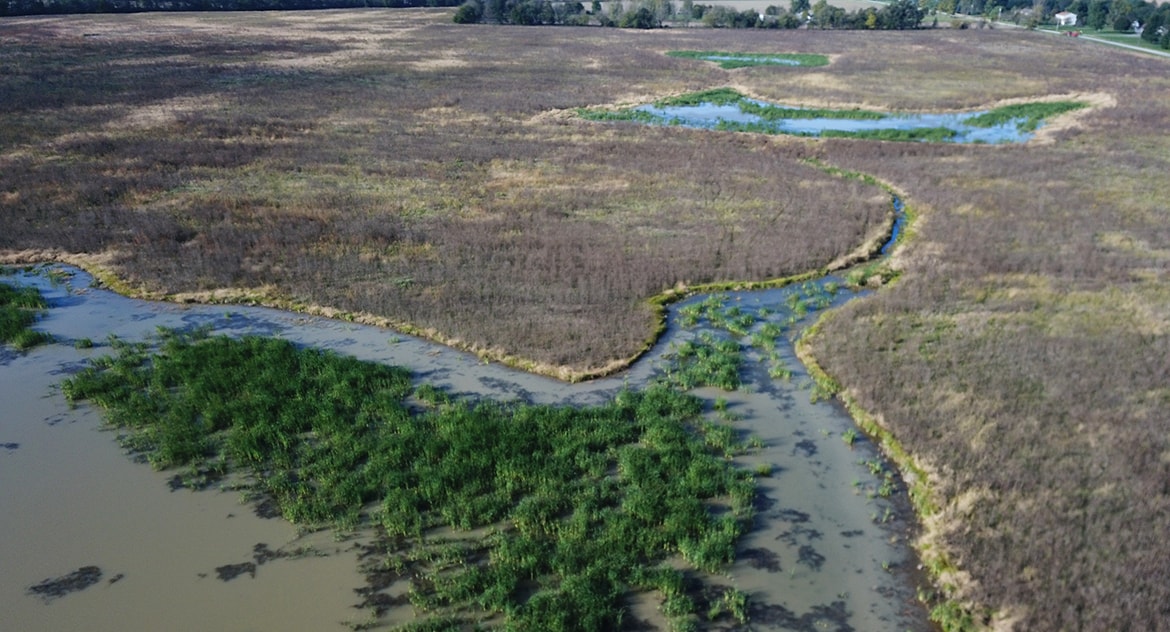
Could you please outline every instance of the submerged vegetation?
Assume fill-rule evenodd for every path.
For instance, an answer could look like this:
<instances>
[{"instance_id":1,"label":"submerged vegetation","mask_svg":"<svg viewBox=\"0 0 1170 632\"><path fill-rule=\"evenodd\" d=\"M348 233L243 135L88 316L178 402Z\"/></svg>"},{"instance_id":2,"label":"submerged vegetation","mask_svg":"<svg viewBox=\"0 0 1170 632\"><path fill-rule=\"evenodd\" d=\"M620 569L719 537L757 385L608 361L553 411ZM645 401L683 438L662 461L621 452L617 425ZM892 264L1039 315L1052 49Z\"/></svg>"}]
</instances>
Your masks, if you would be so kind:
<instances>
[{"instance_id":1,"label":"submerged vegetation","mask_svg":"<svg viewBox=\"0 0 1170 632\"><path fill-rule=\"evenodd\" d=\"M711 386L730 391L740 388L745 353L754 352L768 367L768 375L773 379L789 379L792 373L779 353L783 335L808 315L828 307L840 286L834 280L814 280L792 285L784 290L784 305L765 307L747 307L729 299L726 293L714 293L680 308L678 312L680 328L696 332L694 336L672 346L666 354L660 382L684 390L706 386Z\"/></svg>"},{"instance_id":2,"label":"submerged vegetation","mask_svg":"<svg viewBox=\"0 0 1170 632\"><path fill-rule=\"evenodd\" d=\"M300 525L352 527L373 521L388 535L385 568L407 568L410 601L422 617L449 624L471 624L499 617L506 629L539 630L616 630L631 592L656 591L674 628L685 629L707 616L685 589L679 559L696 571L713 572L734 561L736 540L751 522L755 485L752 474L734 467L727 458L743 450L730 427L702 419L700 400L664 387L622 392L608 405L580 408L460 400L426 385L413 387L407 371L266 338L235 339L164 331L158 350L114 340L115 355L102 357L62 384L70 401L89 400L104 410L108 424L125 432L122 442L160 468L185 467L191 480L232 474L254 481L253 494L275 498L284 517ZM744 605L731 596L716 614L728 608L742 615ZM457 535L476 529L488 530L476 538Z\"/></svg>"},{"instance_id":3,"label":"submerged vegetation","mask_svg":"<svg viewBox=\"0 0 1170 632\"><path fill-rule=\"evenodd\" d=\"M48 308L47 303L36 289L31 287L17 287L0 281L0 343L10 344L19 350L24 350L50 340L48 335L31 329L39 314Z\"/></svg>"}]
</instances>

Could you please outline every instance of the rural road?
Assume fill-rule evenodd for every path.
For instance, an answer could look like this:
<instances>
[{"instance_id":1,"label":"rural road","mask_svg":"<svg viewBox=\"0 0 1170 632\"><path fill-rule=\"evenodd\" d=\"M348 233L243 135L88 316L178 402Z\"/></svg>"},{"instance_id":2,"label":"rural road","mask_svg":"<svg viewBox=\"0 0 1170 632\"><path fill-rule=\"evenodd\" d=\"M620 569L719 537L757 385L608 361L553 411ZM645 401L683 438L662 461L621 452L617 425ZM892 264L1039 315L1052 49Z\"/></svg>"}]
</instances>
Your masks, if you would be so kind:
<instances>
[{"instance_id":1,"label":"rural road","mask_svg":"<svg viewBox=\"0 0 1170 632\"><path fill-rule=\"evenodd\" d=\"M1078 39L1091 41L1097 43L1114 46L1163 57L1170 58L1170 52L1158 51L1143 47L1109 40L1082 34ZM1061 32L1045 29L1042 32L1055 35L1062 34Z\"/></svg>"}]
</instances>

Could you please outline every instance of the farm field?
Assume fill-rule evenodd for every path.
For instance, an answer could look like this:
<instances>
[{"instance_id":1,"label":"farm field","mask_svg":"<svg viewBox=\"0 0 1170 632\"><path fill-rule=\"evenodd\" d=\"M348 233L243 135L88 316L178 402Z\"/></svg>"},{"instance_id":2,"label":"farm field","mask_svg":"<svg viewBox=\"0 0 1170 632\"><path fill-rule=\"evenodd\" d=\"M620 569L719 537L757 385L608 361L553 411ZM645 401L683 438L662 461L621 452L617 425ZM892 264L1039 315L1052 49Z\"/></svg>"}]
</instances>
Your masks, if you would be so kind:
<instances>
[{"instance_id":1,"label":"farm field","mask_svg":"<svg viewBox=\"0 0 1170 632\"><path fill-rule=\"evenodd\" d=\"M572 378L615 371L652 342L659 323L649 296L706 283L768 280L823 268L883 231L890 197L877 186L827 173L818 164L868 174L893 187L914 210L915 224L891 264L894 283L827 316L806 346L849 399L890 431L928 480L921 550L935 565L939 590L964 606L938 612L946 624L1020 629L1166 629L1168 592L1170 376L1170 216L1165 174L1170 172L1170 77L1165 60L1011 29L895 32L774 32L674 29L659 32L452 25L449 11L371 11L21 18L0 21L6 71L0 75L0 254L7 263L59 260L81 264L124 293L193 301L255 301L389 324L536 371ZM1064 116L1025 146L991 146L806 139L583 121L576 108L635 104L719 86L799 106L914 111L977 110L1016 100L1076 99L1094 106ZM832 61L820 68L753 67L733 70L664 54L672 49L824 54ZM1072 56L1078 72L1052 73Z\"/></svg>"}]
</instances>

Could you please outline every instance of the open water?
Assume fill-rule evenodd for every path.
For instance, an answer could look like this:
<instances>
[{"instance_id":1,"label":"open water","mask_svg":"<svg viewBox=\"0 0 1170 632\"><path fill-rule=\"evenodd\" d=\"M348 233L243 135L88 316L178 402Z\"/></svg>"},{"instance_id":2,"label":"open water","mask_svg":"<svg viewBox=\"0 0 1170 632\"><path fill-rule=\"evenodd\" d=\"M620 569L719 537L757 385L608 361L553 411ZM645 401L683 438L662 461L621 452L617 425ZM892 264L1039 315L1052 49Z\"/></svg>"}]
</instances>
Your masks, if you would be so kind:
<instances>
[{"instance_id":1,"label":"open water","mask_svg":"<svg viewBox=\"0 0 1170 632\"><path fill-rule=\"evenodd\" d=\"M697 105L660 107L653 105L640 106L634 109L656 116L660 124L700 128L715 128L722 122L756 125L775 133L809 136L819 136L826 132L866 132L882 130L904 130L946 128L955 133L942 142L995 144L1004 143L1023 143L1033 137L1033 133L1020 131L1017 126L1024 119L1015 119L990 127L976 127L965 122L987 111L955 113L911 113L889 114L879 119L801 118L781 119L768 121L755 114L744 112L735 104L720 105L709 103L702 103ZM793 109L757 101L753 103L788 109Z\"/></svg>"}]
</instances>

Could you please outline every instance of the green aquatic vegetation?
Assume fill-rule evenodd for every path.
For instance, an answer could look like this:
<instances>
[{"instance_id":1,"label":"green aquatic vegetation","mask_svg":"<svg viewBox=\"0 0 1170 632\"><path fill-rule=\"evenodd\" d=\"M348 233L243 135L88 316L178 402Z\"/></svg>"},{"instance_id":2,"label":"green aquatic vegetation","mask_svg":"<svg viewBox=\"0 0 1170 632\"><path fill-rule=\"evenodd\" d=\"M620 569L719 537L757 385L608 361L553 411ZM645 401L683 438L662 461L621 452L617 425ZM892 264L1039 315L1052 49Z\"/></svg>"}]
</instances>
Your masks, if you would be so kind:
<instances>
[{"instance_id":1,"label":"green aquatic vegetation","mask_svg":"<svg viewBox=\"0 0 1170 632\"><path fill-rule=\"evenodd\" d=\"M773 322L767 322L758 330L751 335L751 345L766 354L771 352L775 347L777 341L782 333L782 328L777 324Z\"/></svg>"},{"instance_id":2,"label":"green aquatic vegetation","mask_svg":"<svg viewBox=\"0 0 1170 632\"><path fill-rule=\"evenodd\" d=\"M679 319L679 323L683 328L688 329L695 327L703 316L703 309L701 304L695 303L683 307L678 310Z\"/></svg>"},{"instance_id":3,"label":"green aquatic vegetation","mask_svg":"<svg viewBox=\"0 0 1170 632\"><path fill-rule=\"evenodd\" d=\"M668 363L663 380L667 384L685 391L704 386L713 386L729 391L736 390L740 385L739 369L742 359L740 345L737 341L724 337L718 337L712 332L704 331L698 337L673 346L672 350L668 355Z\"/></svg>"},{"instance_id":4,"label":"green aquatic vegetation","mask_svg":"<svg viewBox=\"0 0 1170 632\"><path fill-rule=\"evenodd\" d=\"M708 619L714 621L724 616L728 616L741 624L747 623L747 613L748 595L740 590L732 588L726 588L718 599L712 600L708 613Z\"/></svg>"},{"instance_id":5,"label":"green aquatic vegetation","mask_svg":"<svg viewBox=\"0 0 1170 632\"><path fill-rule=\"evenodd\" d=\"M779 106L756 102L745 97L738 102L738 106L741 112L755 115L766 121L775 121L789 119L835 119L858 120L880 120L885 118L889 115L874 111L858 109L801 108Z\"/></svg>"},{"instance_id":6,"label":"green aquatic vegetation","mask_svg":"<svg viewBox=\"0 0 1170 632\"><path fill-rule=\"evenodd\" d=\"M851 138L871 140L896 141L904 142L908 141L919 142L942 142L955 137L958 133L950 128L940 127L930 128L894 129L880 129L851 131L835 130L824 130L819 135L824 138Z\"/></svg>"},{"instance_id":7,"label":"green aquatic vegetation","mask_svg":"<svg viewBox=\"0 0 1170 632\"><path fill-rule=\"evenodd\" d=\"M815 54L791 53L748 53L709 51L670 51L666 54L671 57L697 59L717 63L721 68L728 69L756 66L783 66L816 67L827 65L830 61L826 56Z\"/></svg>"},{"instance_id":8,"label":"green aquatic vegetation","mask_svg":"<svg viewBox=\"0 0 1170 632\"><path fill-rule=\"evenodd\" d=\"M618 110L611 110L600 108L578 108L576 112L578 116L586 120L612 122L628 121L644 123L663 123L663 117L647 112L630 108Z\"/></svg>"},{"instance_id":9,"label":"green aquatic vegetation","mask_svg":"<svg viewBox=\"0 0 1170 632\"><path fill-rule=\"evenodd\" d=\"M696 618L695 606L681 591L681 575L666 562L677 555L699 570L713 572L734 559L736 540L751 523L756 479L727 459L745 450L729 426L703 419L701 400L663 386L619 393L610 404L583 408L462 400L428 386L413 386L407 371L261 337L232 338L164 332L156 347L110 339L113 354L99 358L61 385L70 402L87 400L103 409L108 424L125 430L125 445L143 453L155 467L182 467L209 475L237 472L256 483L251 495L273 497L287 519L305 526L379 524L395 544L384 564L414 570L408 598L429 626L471 626L493 617L508 629L616 629L630 591L657 591L678 621ZM433 536L435 527L490 530L486 537L443 540Z\"/></svg>"},{"instance_id":10,"label":"green aquatic vegetation","mask_svg":"<svg viewBox=\"0 0 1170 632\"><path fill-rule=\"evenodd\" d=\"M768 374L771 379L778 379L787 381L791 379L792 375L792 371L778 361L773 361L768 370Z\"/></svg>"},{"instance_id":11,"label":"green aquatic vegetation","mask_svg":"<svg viewBox=\"0 0 1170 632\"><path fill-rule=\"evenodd\" d=\"M653 104L658 107L694 106L706 103L716 105L727 105L742 102L746 97L732 88L716 88L667 98L657 101Z\"/></svg>"},{"instance_id":12,"label":"green aquatic vegetation","mask_svg":"<svg viewBox=\"0 0 1170 632\"><path fill-rule=\"evenodd\" d=\"M852 447L858 436L858 433L855 429L851 428L845 431L842 435L842 439L848 446Z\"/></svg>"},{"instance_id":13,"label":"green aquatic vegetation","mask_svg":"<svg viewBox=\"0 0 1170 632\"><path fill-rule=\"evenodd\" d=\"M34 287L18 287L0 282L0 343L10 344L22 351L52 339L50 335L30 329L31 325L35 323L40 313L48 308L47 302Z\"/></svg>"},{"instance_id":14,"label":"green aquatic vegetation","mask_svg":"<svg viewBox=\"0 0 1170 632\"><path fill-rule=\"evenodd\" d=\"M1020 131L1027 132L1033 131L1046 119L1068 112L1087 107L1087 103L1071 101L1057 101L1053 102L1040 102L1024 103L1002 106L985 113L970 118L965 121L968 125L979 127L991 127L1019 119L1017 126Z\"/></svg>"}]
</instances>

